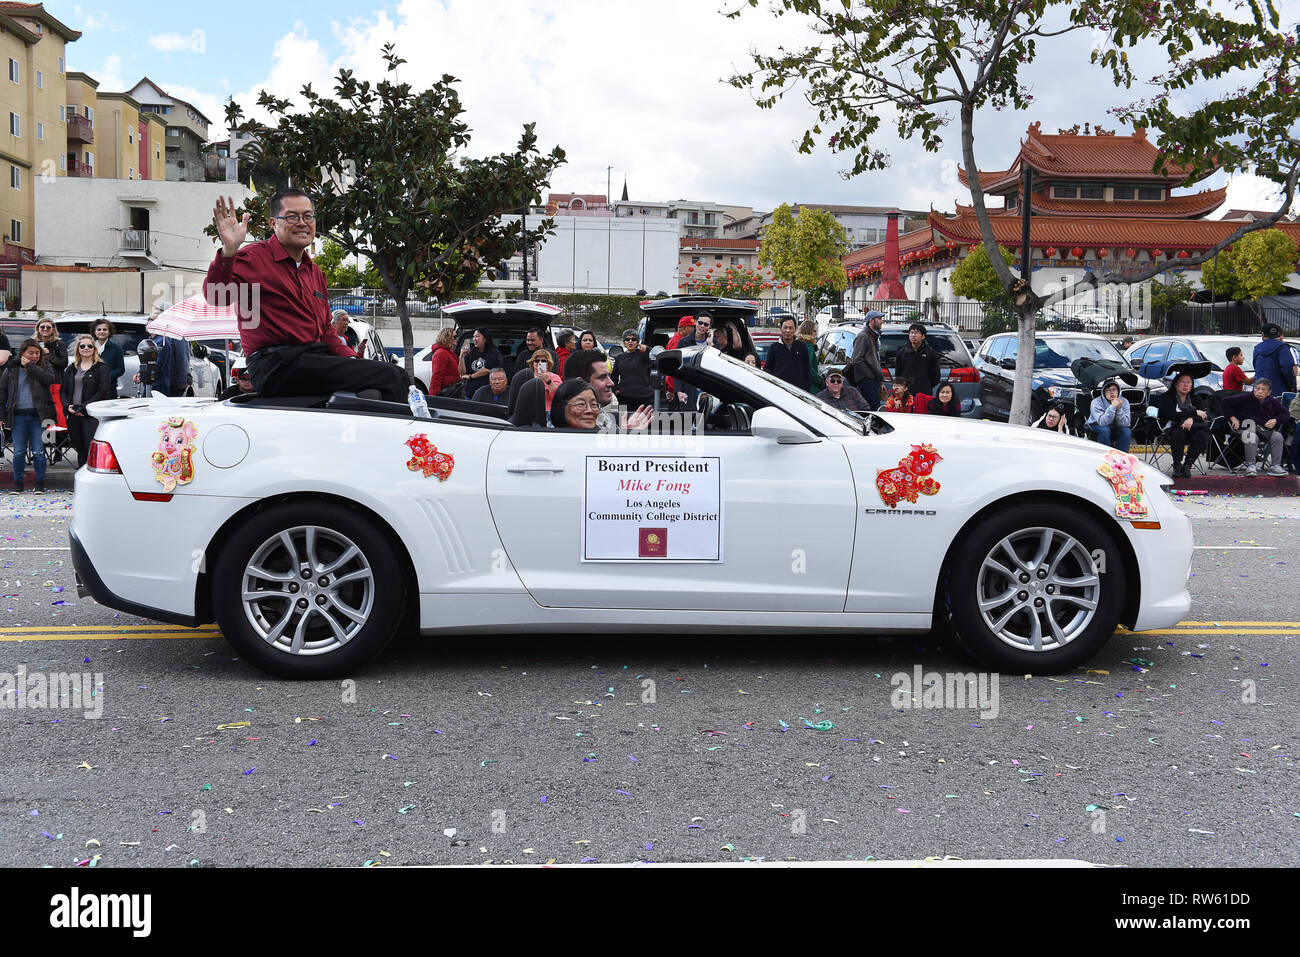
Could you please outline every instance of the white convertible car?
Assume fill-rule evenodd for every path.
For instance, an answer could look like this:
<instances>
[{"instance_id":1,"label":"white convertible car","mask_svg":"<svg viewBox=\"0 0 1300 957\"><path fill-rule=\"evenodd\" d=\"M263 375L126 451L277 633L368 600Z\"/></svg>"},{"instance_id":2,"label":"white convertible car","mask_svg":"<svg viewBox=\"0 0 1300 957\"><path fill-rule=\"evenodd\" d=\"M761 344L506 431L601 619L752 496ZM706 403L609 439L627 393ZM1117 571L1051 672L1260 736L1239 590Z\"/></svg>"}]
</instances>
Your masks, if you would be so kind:
<instances>
[{"instance_id":1,"label":"white convertible car","mask_svg":"<svg viewBox=\"0 0 1300 957\"><path fill-rule=\"evenodd\" d=\"M663 414L646 434L540 428L540 396L522 393L511 418L471 402L431 398L432 419L417 419L404 406L338 394L327 399L111 400L90 408L101 422L86 468L78 473L71 544L80 586L105 606L188 626L215 620L242 656L269 673L297 679L351 674L379 653L397 633L591 633L892 634L947 630L981 663L1014 673L1051 673L1075 667L1097 653L1121 623L1134 631L1171 626L1189 610L1190 522L1164 494L1170 480L1120 452L1044 431L926 415L848 415L714 350L697 348L660 354L659 370L705 391L707 410L691 422Z\"/></svg>"}]
</instances>

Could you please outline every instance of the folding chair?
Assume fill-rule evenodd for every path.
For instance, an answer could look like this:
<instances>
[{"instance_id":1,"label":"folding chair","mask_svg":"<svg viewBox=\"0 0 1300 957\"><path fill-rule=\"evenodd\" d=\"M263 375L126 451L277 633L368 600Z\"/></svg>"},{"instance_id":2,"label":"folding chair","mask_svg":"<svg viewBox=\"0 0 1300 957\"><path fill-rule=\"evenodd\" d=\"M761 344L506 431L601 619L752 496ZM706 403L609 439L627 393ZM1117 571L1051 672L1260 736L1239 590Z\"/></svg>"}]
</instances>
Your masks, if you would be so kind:
<instances>
[{"instance_id":1,"label":"folding chair","mask_svg":"<svg viewBox=\"0 0 1300 957\"><path fill-rule=\"evenodd\" d=\"M1208 400L1211 428L1210 440L1205 457L1208 469L1220 467L1230 472L1234 471L1244 463L1244 447L1239 437L1232 431L1227 417L1222 411L1222 401L1225 396L1238 394L1229 390L1220 390L1209 394Z\"/></svg>"}]
</instances>

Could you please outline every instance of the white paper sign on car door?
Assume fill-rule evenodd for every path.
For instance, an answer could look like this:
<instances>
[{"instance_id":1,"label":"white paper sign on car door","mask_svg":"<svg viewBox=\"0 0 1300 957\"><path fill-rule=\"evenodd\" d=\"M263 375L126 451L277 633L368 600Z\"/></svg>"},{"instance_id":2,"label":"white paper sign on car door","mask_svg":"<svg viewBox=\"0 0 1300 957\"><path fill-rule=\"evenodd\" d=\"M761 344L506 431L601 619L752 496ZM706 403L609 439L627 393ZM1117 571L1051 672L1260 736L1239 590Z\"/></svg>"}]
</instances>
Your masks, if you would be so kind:
<instances>
[{"instance_id":1,"label":"white paper sign on car door","mask_svg":"<svg viewBox=\"0 0 1300 957\"><path fill-rule=\"evenodd\" d=\"M591 455L586 457L583 504L581 558L582 562L619 561L719 562L723 559L722 460L715 456Z\"/></svg>"}]
</instances>

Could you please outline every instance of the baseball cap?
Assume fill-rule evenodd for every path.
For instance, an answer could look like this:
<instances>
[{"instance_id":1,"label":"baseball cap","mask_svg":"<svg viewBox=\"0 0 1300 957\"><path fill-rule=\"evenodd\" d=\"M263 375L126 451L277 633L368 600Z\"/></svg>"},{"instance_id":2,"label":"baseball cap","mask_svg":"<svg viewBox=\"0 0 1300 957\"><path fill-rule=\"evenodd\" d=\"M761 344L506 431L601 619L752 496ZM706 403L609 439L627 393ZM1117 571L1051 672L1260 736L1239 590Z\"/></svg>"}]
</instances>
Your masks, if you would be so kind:
<instances>
[{"instance_id":1,"label":"baseball cap","mask_svg":"<svg viewBox=\"0 0 1300 957\"><path fill-rule=\"evenodd\" d=\"M884 313L877 310L872 310L865 313L864 320L870 320L876 318L884 318Z\"/></svg>"}]
</instances>

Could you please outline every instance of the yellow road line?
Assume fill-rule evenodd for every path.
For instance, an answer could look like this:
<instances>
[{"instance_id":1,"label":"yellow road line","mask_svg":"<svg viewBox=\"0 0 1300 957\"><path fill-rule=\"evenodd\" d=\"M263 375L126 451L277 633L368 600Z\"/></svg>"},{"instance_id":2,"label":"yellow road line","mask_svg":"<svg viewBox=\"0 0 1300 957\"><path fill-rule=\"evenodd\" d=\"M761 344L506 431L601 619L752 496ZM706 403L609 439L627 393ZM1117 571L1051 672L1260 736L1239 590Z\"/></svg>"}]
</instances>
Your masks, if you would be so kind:
<instances>
[{"instance_id":1,"label":"yellow road line","mask_svg":"<svg viewBox=\"0 0 1300 957\"><path fill-rule=\"evenodd\" d=\"M202 632L196 631L186 633L172 632L137 633L129 634L112 633L50 634L28 634L17 636L11 636L0 633L0 642L51 641L106 640L201 639L222 638L220 632Z\"/></svg>"},{"instance_id":2,"label":"yellow road line","mask_svg":"<svg viewBox=\"0 0 1300 957\"><path fill-rule=\"evenodd\" d=\"M1221 636L1225 637L1245 635L1300 635L1300 629L1256 628L1247 629L1217 629L1195 630L1154 630L1139 632L1116 632L1116 634L1137 637L1147 635Z\"/></svg>"},{"instance_id":3,"label":"yellow road line","mask_svg":"<svg viewBox=\"0 0 1300 957\"><path fill-rule=\"evenodd\" d=\"M163 624L131 625L117 625L106 623L104 624L82 625L60 627L40 626L26 626L0 627L0 634L9 634L21 632L39 632L43 634L80 632L84 633L102 631L109 629L116 631L148 631L153 632L174 631L191 632L197 630L216 630L219 626L213 622L192 628L188 626Z\"/></svg>"},{"instance_id":4,"label":"yellow road line","mask_svg":"<svg viewBox=\"0 0 1300 957\"><path fill-rule=\"evenodd\" d=\"M1177 627L1216 626L1274 626L1284 628L1300 628L1300 622L1264 621L1184 621L1179 623Z\"/></svg>"}]
</instances>

